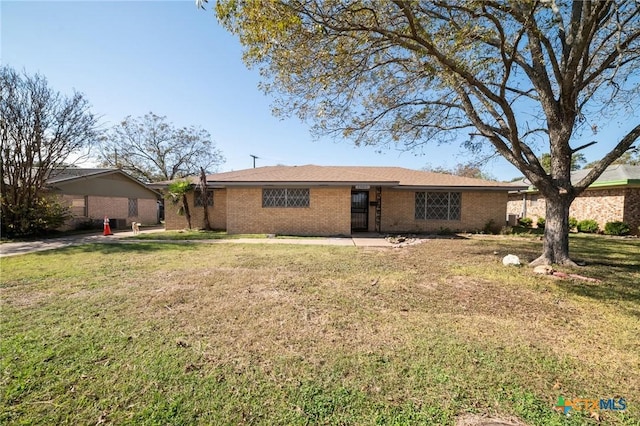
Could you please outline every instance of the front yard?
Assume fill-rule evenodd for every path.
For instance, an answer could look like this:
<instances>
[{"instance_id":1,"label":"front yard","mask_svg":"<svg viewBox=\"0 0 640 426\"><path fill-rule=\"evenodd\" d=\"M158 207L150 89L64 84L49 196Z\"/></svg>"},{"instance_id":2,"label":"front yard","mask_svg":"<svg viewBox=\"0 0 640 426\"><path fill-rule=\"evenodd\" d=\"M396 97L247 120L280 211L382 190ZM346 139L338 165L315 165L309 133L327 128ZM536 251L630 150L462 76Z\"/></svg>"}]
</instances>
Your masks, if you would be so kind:
<instances>
[{"instance_id":1,"label":"front yard","mask_svg":"<svg viewBox=\"0 0 640 426\"><path fill-rule=\"evenodd\" d=\"M531 425L603 424L638 425L640 413L640 240L572 235L573 257L589 262L579 273L603 281L594 283L533 276L529 268L504 268L499 260L509 252L532 260L541 249L538 239L515 237L440 239L401 249L365 250L347 247L224 244L220 245L141 243L90 245L1 259L0 424L453 424L457 416L468 413L514 416ZM568 417L553 408L559 399L626 399L627 410L571 410Z\"/></svg>"}]
</instances>

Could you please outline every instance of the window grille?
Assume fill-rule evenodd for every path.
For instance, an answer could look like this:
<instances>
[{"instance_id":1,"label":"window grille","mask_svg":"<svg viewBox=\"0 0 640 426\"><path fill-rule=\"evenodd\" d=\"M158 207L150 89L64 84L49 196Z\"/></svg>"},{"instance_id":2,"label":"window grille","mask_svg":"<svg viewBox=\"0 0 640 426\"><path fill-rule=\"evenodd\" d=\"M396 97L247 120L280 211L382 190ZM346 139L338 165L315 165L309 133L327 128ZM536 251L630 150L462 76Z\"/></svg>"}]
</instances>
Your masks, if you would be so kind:
<instances>
[{"instance_id":1,"label":"window grille","mask_svg":"<svg viewBox=\"0 0 640 426\"><path fill-rule=\"evenodd\" d=\"M138 215L138 199L134 198L129 198L128 201L128 217L137 217Z\"/></svg>"},{"instance_id":2,"label":"window grille","mask_svg":"<svg viewBox=\"0 0 640 426\"><path fill-rule=\"evenodd\" d=\"M194 205L197 207L203 207L204 205L204 195L203 191L199 190L196 189L194 193ZM213 205L213 190L207 190L206 193L206 200L207 206L212 207Z\"/></svg>"},{"instance_id":3,"label":"window grille","mask_svg":"<svg viewBox=\"0 0 640 426\"><path fill-rule=\"evenodd\" d=\"M461 208L461 193L455 192L415 192L415 218L419 220L460 220Z\"/></svg>"},{"instance_id":4,"label":"window grille","mask_svg":"<svg viewBox=\"0 0 640 426\"><path fill-rule=\"evenodd\" d=\"M309 207L309 188L265 188L263 191L262 203L263 207L290 207L294 208Z\"/></svg>"}]
</instances>

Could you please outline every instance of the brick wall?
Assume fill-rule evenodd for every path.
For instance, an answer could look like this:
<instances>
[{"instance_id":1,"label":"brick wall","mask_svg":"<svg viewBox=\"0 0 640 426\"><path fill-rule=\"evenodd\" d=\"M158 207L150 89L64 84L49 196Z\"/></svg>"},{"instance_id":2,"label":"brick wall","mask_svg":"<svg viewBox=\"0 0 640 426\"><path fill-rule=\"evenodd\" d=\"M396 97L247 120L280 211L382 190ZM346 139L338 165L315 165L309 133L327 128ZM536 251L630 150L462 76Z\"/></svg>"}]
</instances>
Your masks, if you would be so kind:
<instances>
[{"instance_id":1,"label":"brick wall","mask_svg":"<svg viewBox=\"0 0 640 426\"><path fill-rule=\"evenodd\" d=\"M640 188L627 188L624 192L625 196L624 209L624 221L630 225L631 233L636 235L640 235Z\"/></svg>"},{"instance_id":2,"label":"brick wall","mask_svg":"<svg viewBox=\"0 0 640 426\"><path fill-rule=\"evenodd\" d=\"M570 216L579 220L592 219L598 222L600 229L604 229L605 223L613 221L623 221L629 224L632 232L637 234L640 223L640 188L614 188L612 189L591 189L584 192L574 200L570 208ZM526 194L526 217L533 218L534 224L538 217L545 217L546 201L540 194ZM508 213L517 215L521 217L523 210L523 194L509 194Z\"/></svg>"},{"instance_id":3,"label":"brick wall","mask_svg":"<svg viewBox=\"0 0 640 426\"><path fill-rule=\"evenodd\" d=\"M509 194L507 205L507 215L515 215L519 218L524 216L532 218L535 224L538 217L544 217L546 209L546 200L538 194L526 193L526 202L524 199L524 194ZM523 210L523 204L525 207Z\"/></svg>"},{"instance_id":4,"label":"brick wall","mask_svg":"<svg viewBox=\"0 0 640 426\"><path fill-rule=\"evenodd\" d=\"M570 208L570 215L579 220L590 219L596 220L602 230L607 222L623 220L624 214L624 189L601 189L599 190L588 190L575 199Z\"/></svg>"},{"instance_id":5,"label":"brick wall","mask_svg":"<svg viewBox=\"0 0 640 426\"><path fill-rule=\"evenodd\" d=\"M128 216L128 198L116 197L106 197L88 196L88 211L89 217L96 218L103 218L106 214L109 218L118 219L125 219L128 225L135 221L146 225L157 224L157 201L154 199L144 199L138 198L138 216Z\"/></svg>"},{"instance_id":6,"label":"brick wall","mask_svg":"<svg viewBox=\"0 0 640 426\"><path fill-rule=\"evenodd\" d=\"M285 235L314 235L318 236L345 235L350 234L350 219L351 187L310 188L310 202L308 208L262 208L262 188L258 187L251 188L227 188L227 232L232 233L269 233Z\"/></svg>"},{"instance_id":7,"label":"brick wall","mask_svg":"<svg viewBox=\"0 0 640 426\"><path fill-rule=\"evenodd\" d=\"M81 224L93 219L102 221L105 215L113 219L125 219L128 226L134 221L147 225L157 224L157 203L155 199L148 199L138 198L138 216L128 216L128 198L118 197L110 197L69 195L64 195L60 196L61 203L70 207L72 218L60 230L72 229Z\"/></svg>"},{"instance_id":8,"label":"brick wall","mask_svg":"<svg viewBox=\"0 0 640 426\"><path fill-rule=\"evenodd\" d=\"M218 230L226 230L227 204L227 194L226 189L214 189L213 194L214 198L213 202L213 206L208 207L208 211L210 223L213 229ZM179 205L174 205L170 200L165 200L165 229L170 230L177 230L187 228L187 221L185 215L178 215ZM192 226L195 230L204 228L204 212L202 206L195 207L194 202L194 193L192 190L187 196L191 216Z\"/></svg>"},{"instance_id":9,"label":"brick wall","mask_svg":"<svg viewBox=\"0 0 640 426\"><path fill-rule=\"evenodd\" d=\"M461 207L461 220L415 220L415 190L400 190L382 189L382 232L413 232L417 233L428 232L437 232L442 229L448 229L452 231L473 231L482 230L491 219L498 228L504 225L506 216L507 193L503 192L476 191L472 192L462 192Z\"/></svg>"},{"instance_id":10,"label":"brick wall","mask_svg":"<svg viewBox=\"0 0 640 426\"><path fill-rule=\"evenodd\" d=\"M318 236L347 235L351 234L351 187L310 188L310 204L308 208L262 208L262 187L230 188L214 191L214 207L209 209L211 221L216 229L226 229L230 234L247 233L271 233L283 235L314 235ZM382 190L382 232L436 232L443 228L447 228L453 231L471 231L482 230L491 219L498 228L505 224L507 195L503 192L462 192L462 202L461 221L415 220L415 190ZM166 202L165 209L165 229L182 229L186 227L186 219L176 214L178 207ZM201 226L202 216L202 208L193 208L193 194L188 195L192 216L192 225L197 228ZM375 230L375 207L369 206L369 231ZM375 190L371 189L368 201L375 201Z\"/></svg>"}]
</instances>

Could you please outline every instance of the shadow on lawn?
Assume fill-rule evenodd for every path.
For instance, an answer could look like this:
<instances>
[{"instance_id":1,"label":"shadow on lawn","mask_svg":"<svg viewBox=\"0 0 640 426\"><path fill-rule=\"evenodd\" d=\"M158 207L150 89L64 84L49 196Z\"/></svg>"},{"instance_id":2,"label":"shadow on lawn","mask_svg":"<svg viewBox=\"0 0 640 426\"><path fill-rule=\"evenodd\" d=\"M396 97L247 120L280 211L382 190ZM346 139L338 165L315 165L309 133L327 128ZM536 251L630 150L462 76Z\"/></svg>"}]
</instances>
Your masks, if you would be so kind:
<instances>
[{"instance_id":1,"label":"shadow on lawn","mask_svg":"<svg viewBox=\"0 0 640 426\"><path fill-rule=\"evenodd\" d=\"M617 301L623 303L620 307L632 315L640 318L640 285L636 282L632 282L629 280L618 280L614 281L605 279L600 283L589 283L573 280L562 281L558 283L559 287L568 293L600 301L615 302Z\"/></svg>"},{"instance_id":2,"label":"shadow on lawn","mask_svg":"<svg viewBox=\"0 0 640 426\"><path fill-rule=\"evenodd\" d=\"M640 317L640 255L640 240L633 238L619 238L596 235L570 235L570 254L572 259L585 266L577 268L556 267L558 270L600 280L601 282L594 283L577 279L557 280L558 288L567 293L589 298L600 301L613 302L619 301L623 304L622 308L628 310L632 315ZM542 241L529 239L521 240L512 239L503 241L491 241L486 243L473 253L490 256L493 249L502 256L508 253L516 254L527 263L538 257L542 249Z\"/></svg>"},{"instance_id":3,"label":"shadow on lawn","mask_svg":"<svg viewBox=\"0 0 640 426\"><path fill-rule=\"evenodd\" d=\"M603 282L591 283L579 281L567 281L560 284L561 288L569 292L577 295L605 301L631 302L632 306L628 310L634 315L640 317L640 262L640 258L637 254L640 250L640 241L636 239L627 239L598 236L571 239L571 255L575 260L584 262L585 266L575 271L579 274L599 279Z\"/></svg>"}]
</instances>

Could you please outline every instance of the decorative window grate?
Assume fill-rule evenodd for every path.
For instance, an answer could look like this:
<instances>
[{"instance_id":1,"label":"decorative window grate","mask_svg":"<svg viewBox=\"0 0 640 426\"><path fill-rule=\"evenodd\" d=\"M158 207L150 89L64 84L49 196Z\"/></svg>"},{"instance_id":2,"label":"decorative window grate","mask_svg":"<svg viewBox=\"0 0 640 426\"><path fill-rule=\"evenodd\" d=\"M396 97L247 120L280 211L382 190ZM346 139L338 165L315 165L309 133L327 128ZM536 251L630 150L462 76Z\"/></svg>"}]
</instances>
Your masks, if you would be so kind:
<instances>
[{"instance_id":1,"label":"decorative window grate","mask_svg":"<svg viewBox=\"0 0 640 426\"><path fill-rule=\"evenodd\" d=\"M415 192L415 218L419 220L460 220L461 212L461 193L455 192Z\"/></svg>"},{"instance_id":2,"label":"decorative window grate","mask_svg":"<svg viewBox=\"0 0 640 426\"><path fill-rule=\"evenodd\" d=\"M196 189L194 193L194 205L197 207L203 207L204 205L204 193L200 190ZM214 198L213 195L213 190L207 190L206 193L206 200L207 206L212 207Z\"/></svg>"},{"instance_id":3,"label":"decorative window grate","mask_svg":"<svg viewBox=\"0 0 640 426\"><path fill-rule=\"evenodd\" d=\"M129 198L128 201L128 217L137 217L138 215L138 199L134 198Z\"/></svg>"},{"instance_id":4,"label":"decorative window grate","mask_svg":"<svg viewBox=\"0 0 640 426\"><path fill-rule=\"evenodd\" d=\"M309 207L309 189L299 188L265 188L263 191L262 203L263 207L283 207L300 208Z\"/></svg>"}]
</instances>

